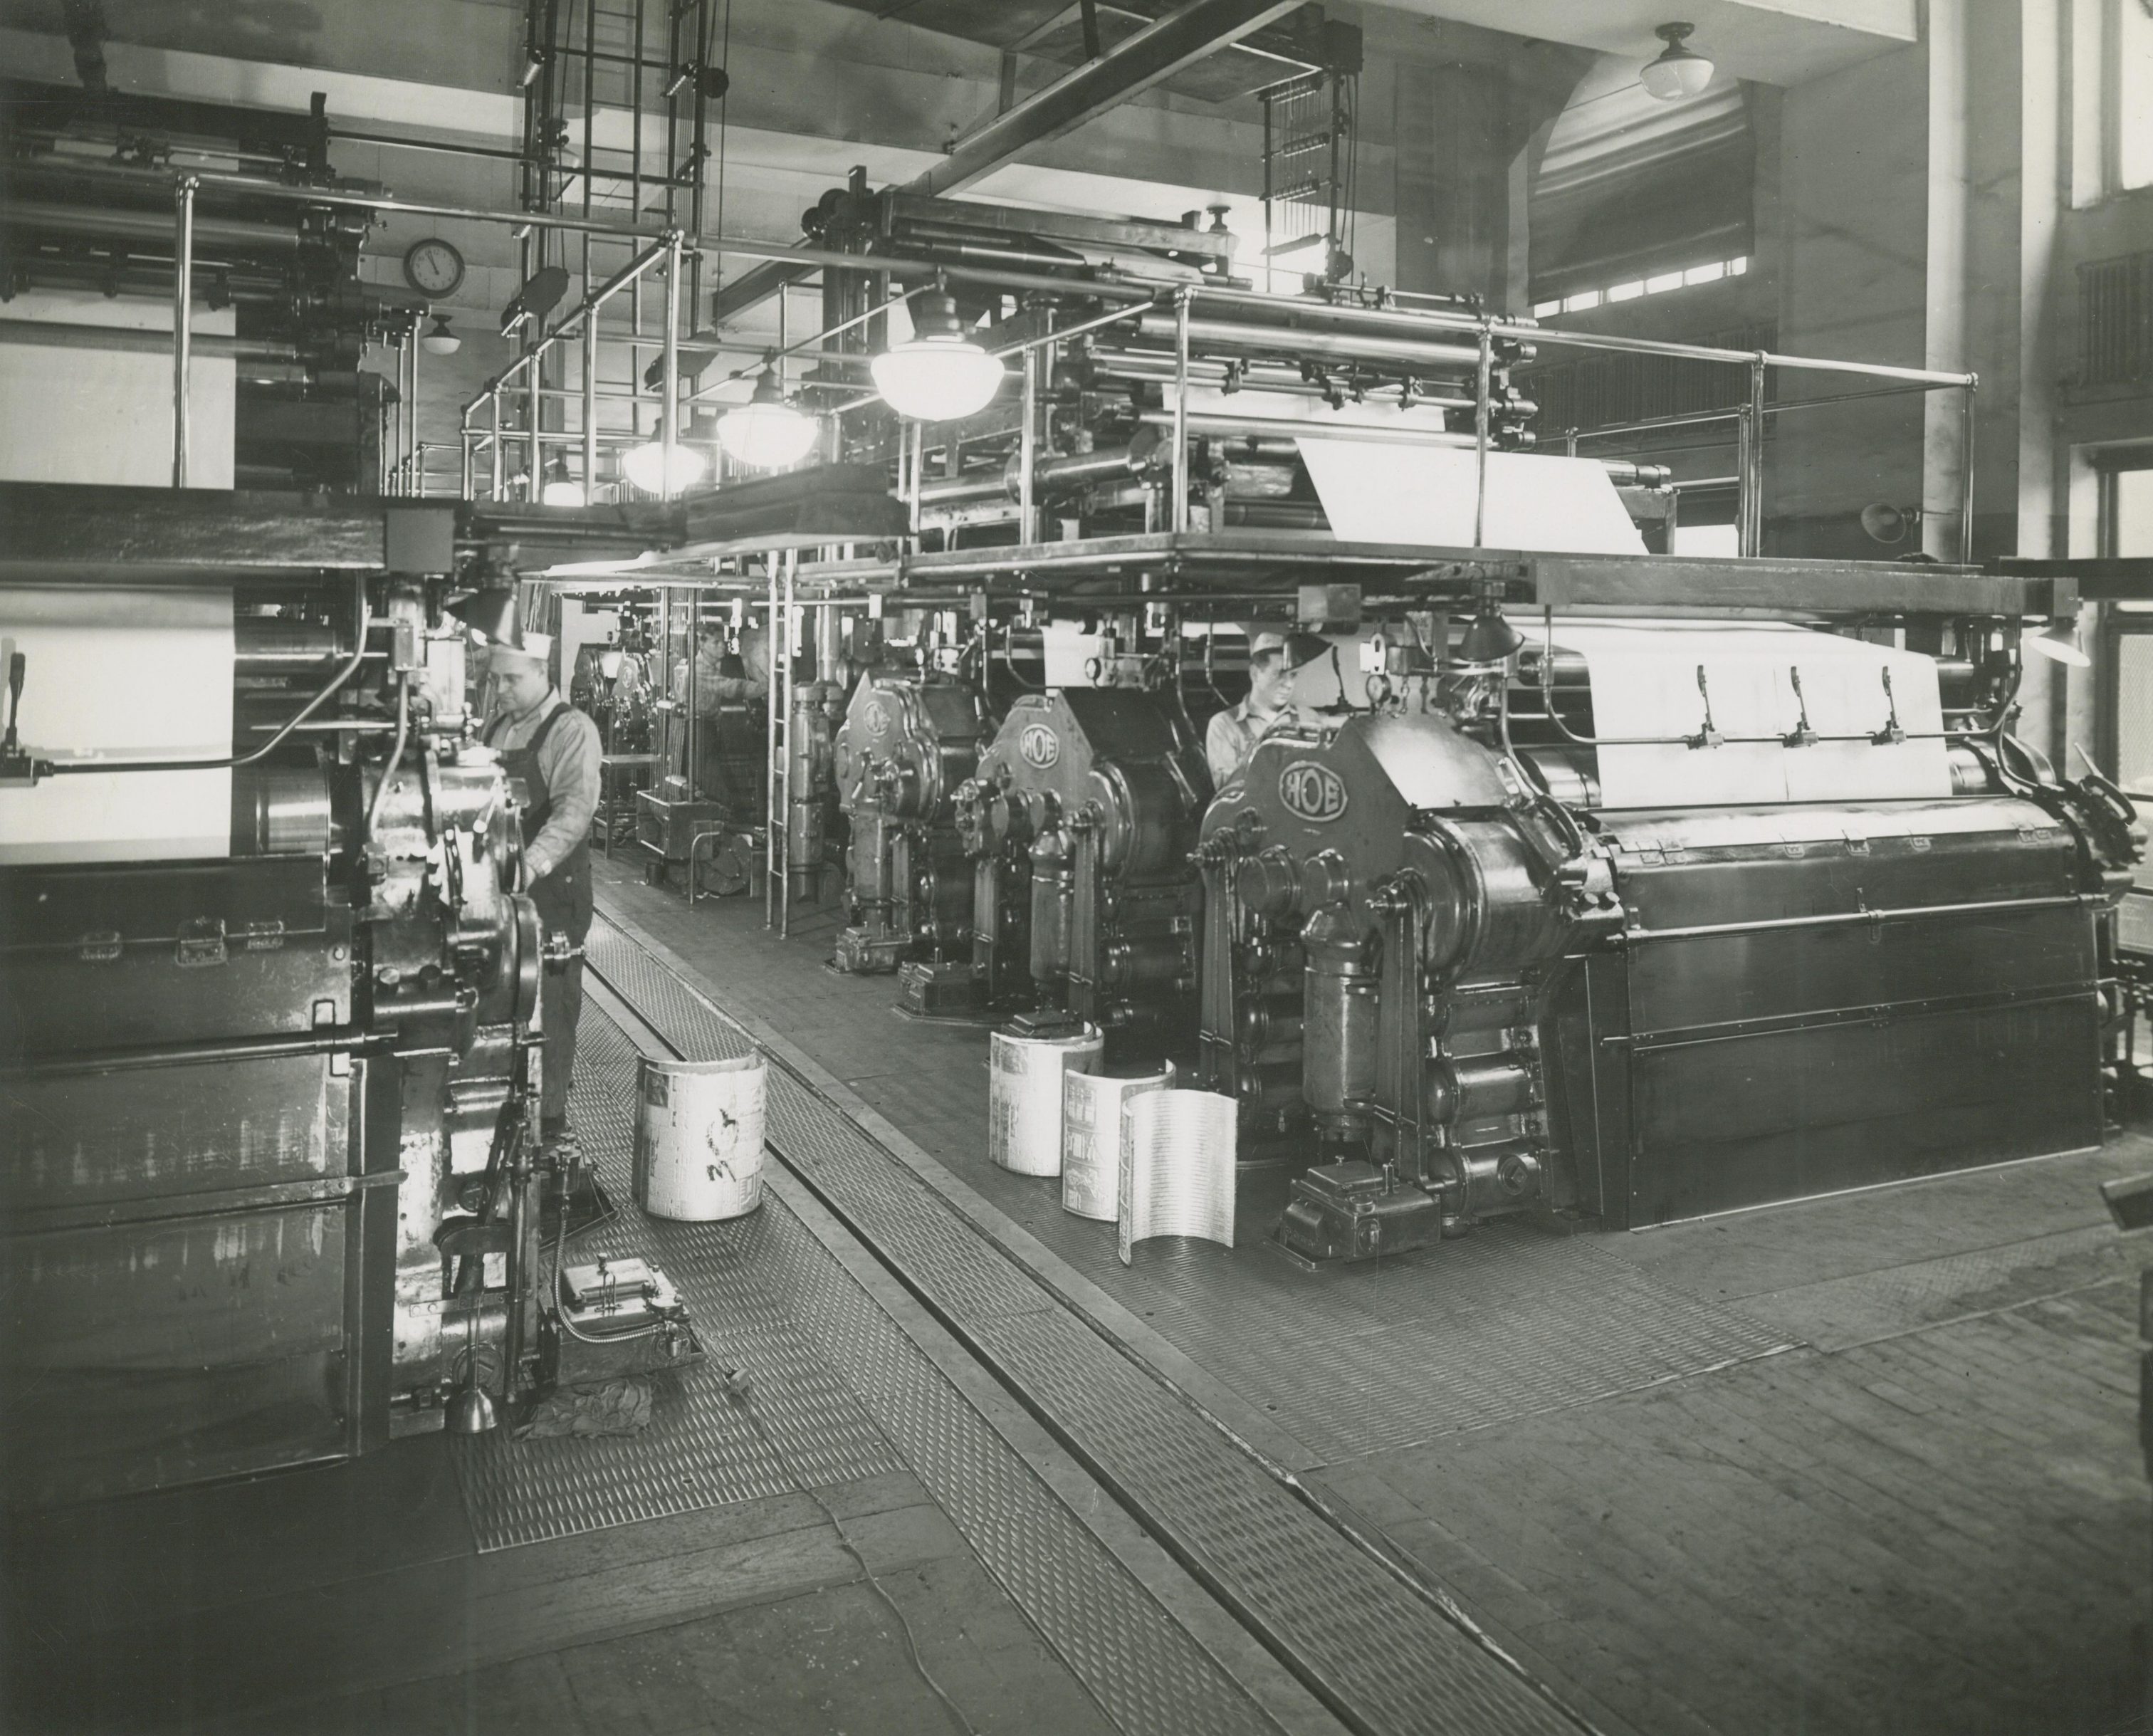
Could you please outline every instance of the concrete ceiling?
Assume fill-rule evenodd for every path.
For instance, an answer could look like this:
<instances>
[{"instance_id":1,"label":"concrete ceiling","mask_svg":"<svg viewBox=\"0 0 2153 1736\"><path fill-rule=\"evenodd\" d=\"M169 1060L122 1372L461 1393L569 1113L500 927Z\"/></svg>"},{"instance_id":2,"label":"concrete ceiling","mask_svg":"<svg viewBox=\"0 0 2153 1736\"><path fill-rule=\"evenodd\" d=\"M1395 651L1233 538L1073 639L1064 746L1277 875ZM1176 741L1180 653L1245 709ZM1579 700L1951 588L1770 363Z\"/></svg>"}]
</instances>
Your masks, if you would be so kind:
<instances>
[{"instance_id":1,"label":"concrete ceiling","mask_svg":"<svg viewBox=\"0 0 2153 1736\"><path fill-rule=\"evenodd\" d=\"M1918 0L1367 0L1367 3L1395 12L1466 23L1496 31L1633 57L1641 64L1662 50L1653 28L1664 21L1687 20L1696 27L1688 45L1737 77L1779 85L1795 85L1918 40Z\"/></svg>"}]
</instances>

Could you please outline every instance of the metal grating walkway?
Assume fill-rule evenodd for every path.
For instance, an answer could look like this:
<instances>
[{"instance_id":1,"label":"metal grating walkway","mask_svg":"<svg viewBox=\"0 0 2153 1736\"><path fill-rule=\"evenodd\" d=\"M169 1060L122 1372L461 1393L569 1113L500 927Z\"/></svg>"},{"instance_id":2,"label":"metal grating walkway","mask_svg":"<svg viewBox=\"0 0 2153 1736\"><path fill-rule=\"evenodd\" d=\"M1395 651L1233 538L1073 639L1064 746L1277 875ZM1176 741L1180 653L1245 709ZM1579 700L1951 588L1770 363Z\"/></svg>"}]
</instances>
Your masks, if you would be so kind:
<instances>
[{"instance_id":1,"label":"metal grating walkway","mask_svg":"<svg viewBox=\"0 0 2153 1736\"><path fill-rule=\"evenodd\" d=\"M1577 1722L1540 1689L1238 1447L1205 1416L1089 1327L849 1119L781 1067L772 1066L766 1118L771 1147L966 1341L1000 1371L1050 1426L1138 1514L1150 1530L1353 1726L1386 1732L1575 1732ZM675 1049L697 1060L744 1054L753 1046L742 1031L603 917L586 943L590 965Z\"/></svg>"},{"instance_id":2,"label":"metal grating walkway","mask_svg":"<svg viewBox=\"0 0 2153 1736\"><path fill-rule=\"evenodd\" d=\"M790 1243L812 1241L789 1213L765 1211L731 1222L689 1225L648 1219L629 1204L635 1050L612 1021L594 1008L584 1014L573 1104L583 1148L621 1209L612 1221L569 1243L571 1260L635 1253L654 1258L679 1286L714 1358L754 1371L754 1400L768 1435L733 1401L711 1362L658 1377L652 1426L634 1437L512 1440L506 1431L450 1442L475 1535L482 1552L791 1491L801 1476L814 1487L880 1474L899 1468L898 1457L844 1384L819 1360L793 1316L793 1290L771 1270ZM552 1272L550 1245L542 1268Z\"/></svg>"},{"instance_id":3,"label":"metal grating walkway","mask_svg":"<svg viewBox=\"0 0 2153 1736\"><path fill-rule=\"evenodd\" d=\"M808 1487L828 1486L909 1467L1115 1722L1134 1736L1258 1736L1277 1727L1069 1509L778 1197L766 1192L761 1210L732 1223L690 1225L650 1219L624 1204L619 1219L570 1245L577 1255L632 1251L654 1256L684 1292L713 1359L747 1370L761 1430L726 1393L713 1365L664 1377L652 1427L637 1437L512 1442L505 1433L452 1441L467 1510L482 1552ZM618 1199L629 1199L636 1047L602 1007L586 1002L573 1102L582 1143Z\"/></svg>"}]
</instances>

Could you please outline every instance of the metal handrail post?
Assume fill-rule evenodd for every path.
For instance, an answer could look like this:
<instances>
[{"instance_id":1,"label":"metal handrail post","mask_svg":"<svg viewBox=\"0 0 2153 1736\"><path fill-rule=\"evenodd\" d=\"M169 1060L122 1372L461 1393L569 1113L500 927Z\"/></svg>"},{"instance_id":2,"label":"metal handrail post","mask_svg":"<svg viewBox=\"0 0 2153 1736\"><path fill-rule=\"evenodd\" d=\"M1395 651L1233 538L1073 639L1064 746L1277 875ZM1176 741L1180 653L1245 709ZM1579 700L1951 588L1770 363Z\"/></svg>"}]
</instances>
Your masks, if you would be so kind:
<instances>
[{"instance_id":1,"label":"metal handrail post","mask_svg":"<svg viewBox=\"0 0 2153 1736\"><path fill-rule=\"evenodd\" d=\"M688 801L699 800L698 752L700 730L699 657L702 591L697 587L690 590L689 600L690 624L687 644L685 691L687 710L683 757ZM693 887L693 863L690 871L691 903Z\"/></svg>"},{"instance_id":2,"label":"metal handrail post","mask_svg":"<svg viewBox=\"0 0 2153 1736\"><path fill-rule=\"evenodd\" d=\"M1736 478L1737 496L1735 521L1738 537L1738 553L1745 557L1755 554L1751 536L1750 507L1753 486L1752 448L1755 439L1750 408L1744 404L1736 410L1737 435Z\"/></svg>"},{"instance_id":3,"label":"metal handrail post","mask_svg":"<svg viewBox=\"0 0 2153 1736\"><path fill-rule=\"evenodd\" d=\"M1489 460L1491 426L1491 404L1494 338L1491 327L1484 323L1479 330L1476 369L1475 438L1476 469L1476 491L1474 547L1485 546Z\"/></svg>"},{"instance_id":4,"label":"metal handrail post","mask_svg":"<svg viewBox=\"0 0 2153 1736\"><path fill-rule=\"evenodd\" d=\"M180 176L176 186L176 261L173 308L174 332L174 398L172 485L176 489L188 486L191 435L191 303L193 259L195 201L199 182L194 176Z\"/></svg>"},{"instance_id":5,"label":"metal handrail post","mask_svg":"<svg viewBox=\"0 0 2153 1736\"><path fill-rule=\"evenodd\" d=\"M597 382L598 353L596 307L584 319L582 345L583 385L581 405L583 497L587 505L595 501L598 472Z\"/></svg>"},{"instance_id":6,"label":"metal handrail post","mask_svg":"<svg viewBox=\"0 0 2153 1736\"><path fill-rule=\"evenodd\" d=\"M766 929L776 926L776 913L778 822L775 817L777 778L774 769L779 748L779 694L774 669L766 669L767 741L766 766ZM769 651L774 659L776 648L775 637L780 598L777 555L773 550L767 554Z\"/></svg>"},{"instance_id":7,"label":"metal handrail post","mask_svg":"<svg viewBox=\"0 0 2153 1736\"><path fill-rule=\"evenodd\" d=\"M1958 560L1970 565L1973 559L1974 494L1977 374L1970 373L1962 392L1962 489L1959 507L1959 539Z\"/></svg>"},{"instance_id":8,"label":"metal handrail post","mask_svg":"<svg viewBox=\"0 0 2153 1736\"><path fill-rule=\"evenodd\" d=\"M676 467L679 435L679 345L682 270L684 257L682 233L677 229L668 232L662 383L664 475L661 498L670 501L677 494Z\"/></svg>"},{"instance_id":9,"label":"metal handrail post","mask_svg":"<svg viewBox=\"0 0 2153 1736\"><path fill-rule=\"evenodd\" d=\"M461 413L460 422L461 447L461 498L468 501L473 497L475 481L474 431L471 425L472 411L471 406L466 406Z\"/></svg>"},{"instance_id":10,"label":"metal handrail post","mask_svg":"<svg viewBox=\"0 0 2153 1736\"><path fill-rule=\"evenodd\" d=\"M1761 350L1749 361L1748 405L1750 481L1745 496L1749 510L1744 552L1753 557L1761 553L1764 518L1764 446L1766 430L1765 400L1769 355Z\"/></svg>"},{"instance_id":11,"label":"metal handrail post","mask_svg":"<svg viewBox=\"0 0 2153 1736\"><path fill-rule=\"evenodd\" d=\"M1188 528L1188 496L1190 469L1188 445L1188 392L1190 353L1190 324L1193 290L1185 286L1177 294L1172 484L1173 493L1168 517L1169 529L1178 534Z\"/></svg>"},{"instance_id":12,"label":"metal handrail post","mask_svg":"<svg viewBox=\"0 0 2153 1736\"><path fill-rule=\"evenodd\" d=\"M1038 456L1039 372L1037 351L1026 350L1022 358L1021 428L1019 450L1019 542L1028 545L1041 540L1035 471Z\"/></svg>"},{"instance_id":13,"label":"metal handrail post","mask_svg":"<svg viewBox=\"0 0 2153 1736\"><path fill-rule=\"evenodd\" d=\"M504 486L502 451L503 445L501 419L502 403L500 389L496 386L491 394L491 484L489 498L497 502L502 498Z\"/></svg>"},{"instance_id":14,"label":"metal handrail post","mask_svg":"<svg viewBox=\"0 0 2153 1736\"><path fill-rule=\"evenodd\" d=\"M778 929L780 939L789 938L789 914L791 898L791 778L792 766L791 734L795 724L795 676L792 644L797 618L795 594L798 551L786 552L785 565L785 617L782 633L772 639L772 651L783 671L785 737L783 758L773 770L773 779L779 783L776 802L785 822L781 859L785 878L778 892Z\"/></svg>"}]
</instances>

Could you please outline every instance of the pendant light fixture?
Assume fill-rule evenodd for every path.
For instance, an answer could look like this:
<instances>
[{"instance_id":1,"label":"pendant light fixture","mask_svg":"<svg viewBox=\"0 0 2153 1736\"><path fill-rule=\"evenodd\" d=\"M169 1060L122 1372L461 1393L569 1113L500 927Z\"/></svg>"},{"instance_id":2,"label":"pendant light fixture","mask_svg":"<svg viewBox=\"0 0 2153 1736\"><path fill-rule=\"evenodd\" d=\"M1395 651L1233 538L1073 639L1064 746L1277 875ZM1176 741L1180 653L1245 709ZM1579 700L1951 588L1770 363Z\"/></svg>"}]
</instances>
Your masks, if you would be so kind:
<instances>
[{"instance_id":1,"label":"pendant light fixture","mask_svg":"<svg viewBox=\"0 0 2153 1736\"><path fill-rule=\"evenodd\" d=\"M873 358L869 369L878 392L898 415L919 421L942 421L965 418L982 410L993 399L1007 374L1004 364L968 338L952 299L939 277L934 289L919 298L913 311L914 337Z\"/></svg>"},{"instance_id":2,"label":"pendant light fixture","mask_svg":"<svg viewBox=\"0 0 2153 1736\"><path fill-rule=\"evenodd\" d=\"M1457 659L1464 665L1487 666L1506 662L1523 644L1523 636L1507 621L1494 602L1486 602L1468 626L1458 646Z\"/></svg>"},{"instance_id":3,"label":"pendant light fixture","mask_svg":"<svg viewBox=\"0 0 2153 1736\"><path fill-rule=\"evenodd\" d=\"M767 359L748 402L730 410L717 423L717 440L728 456L746 467L759 470L780 470L801 462L812 446L819 432L817 419L801 411L786 400L776 369L774 354Z\"/></svg>"},{"instance_id":4,"label":"pendant light fixture","mask_svg":"<svg viewBox=\"0 0 2153 1736\"><path fill-rule=\"evenodd\" d=\"M461 347L461 338L451 330L449 316L437 313L432 315L432 326L420 339L420 346L429 354L445 356L456 354Z\"/></svg>"},{"instance_id":5,"label":"pendant light fixture","mask_svg":"<svg viewBox=\"0 0 2153 1736\"><path fill-rule=\"evenodd\" d=\"M1695 28L1690 23L1675 22L1659 25L1654 33L1667 44L1661 54L1641 68L1641 80L1648 94L1661 100L1674 101L1699 94L1709 83L1715 69L1713 62L1684 45Z\"/></svg>"},{"instance_id":6,"label":"pendant light fixture","mask_svg":"<svg viewBox=\"0 0 2153 1736\"><path fill-rule=\"evenodd\" d=\"M672 448L671 490L667 490L667 451L662 424L654 438L628 449L622 457L622 468L629 483L647 494L677 496L701 481L707 466L703 454L688 445L677 444Z\"/></svg>"},{"instance_id":7,"label":"pendant light fixture","mask_svg":"<svg viewBox=\"0 0 2153 1736\"><path fill-rule=\"evenodd\" d=\"M584 486L573 477L564 458L557 456L548 462L543 471L541 494L542 504L550 507L580 507L587 503Z\"/></svg>"},{"instance_id":8,"label":"pendant light fixture","mask_svg":"<svg viewBox=\"0 0 2153 1736\"><path fill-rule=\"evenodd\" d=\"M2083 669L2090 666L2090 659L2081 645L2075 622L2066 618L2053 620L2039 634L2023 639L2024 649L2069 668Z\"/></svg>"}]
</instances>

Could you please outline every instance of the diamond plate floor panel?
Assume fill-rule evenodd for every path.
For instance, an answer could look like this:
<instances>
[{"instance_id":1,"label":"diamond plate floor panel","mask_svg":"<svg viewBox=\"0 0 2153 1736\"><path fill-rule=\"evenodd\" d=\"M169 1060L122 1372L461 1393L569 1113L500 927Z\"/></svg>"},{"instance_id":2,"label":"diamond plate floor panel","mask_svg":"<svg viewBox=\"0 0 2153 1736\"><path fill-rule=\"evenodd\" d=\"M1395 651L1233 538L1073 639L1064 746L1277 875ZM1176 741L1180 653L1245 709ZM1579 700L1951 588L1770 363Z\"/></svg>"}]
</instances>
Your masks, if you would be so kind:
<instances>
[{"instance_id":1,"label":"diamond plate floor panel","mask_svg":"<svg viewBox=\"0 0 2153 1736\"><path fill-rule=\"evenodd\" d=\"M775 1245L812 1238L781 1209L725 1224L674 1224L645 1218L630 1202L635 1051L610 1020L593 1008L583 1017L573 1107L583 1149L619 1207L617 1217L569 1244L570 1260L636 1253L654 1259L679 1286L715 1357L752 1368L757 1412L781 1453L730 1397L710 1362L658 1377L652 1426L636 1436L513 1441L505 1431L450 1441L474 1534L482 1552L791 1491L797 1472L812 1485L841 1483L898 1469L898 1457L842 1381L820 1360L791 1316L788 1288L772 1279Z\"/></svg>"},{"instance_id":2,"label":"diamond plate floor panel","mask_svg":"<svg viewBox=\"0 0 2153 1736\"><path fill-rule=\"evenodd\" d=\"M824 1464L834 1440L866 1443L805 1413L794 1384L804 1367L839 1389L833 1409L852 1413L878 1443L887 1439L1003 1586L1119 1726L1138 1736L1255 1736L1277 1728L1076 1518L779 1199L766 1192L763 1208L749 1219L724 1225L675 1225L644 1219L666 1270L689 1295L697 1323L718 1352L752 1369L756 1400L796 1465ZM584 1148L630 1149L634 1051L613 1021L587 1003L574 1104ZM759 1291L786 1298L762 1333L739 1314L715 1312L683 1275L700 1273L713 1260L684 1260L664 1246L666 1237L708 1236L725 1230L727 1267L753 1266ZM744 1418L714 1447L730 1453ZM773 1392L774 1357L791 1352ZM822 1481L868 1474L849 1466ZM552 1492L542 1485L530 1491L541 1502Z\"/></svg>"},{"instance_id":3,"label":"diamond plate floor panel","mask_svg":"<svg viewBox=\"0 0 2153 1736\"><path fill-rule=\"evenodd\" d=\"M1336 1707L1366 1728L1387 1731L1574 1732L1576 1724L1554 1702L1239 1449L1203 1415L1082 1322L849 1119L788 1072L771 1068L766 1120L771 1146L955 1328L995 1361L1051 1425L1134 1505L1149 1526ZM592 966L685 1056L705 1059L748 1051L746 1036L618 929L601 919L586 944Z\"/></svg>"}]
</instances>

